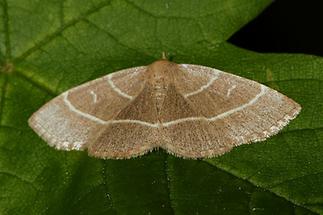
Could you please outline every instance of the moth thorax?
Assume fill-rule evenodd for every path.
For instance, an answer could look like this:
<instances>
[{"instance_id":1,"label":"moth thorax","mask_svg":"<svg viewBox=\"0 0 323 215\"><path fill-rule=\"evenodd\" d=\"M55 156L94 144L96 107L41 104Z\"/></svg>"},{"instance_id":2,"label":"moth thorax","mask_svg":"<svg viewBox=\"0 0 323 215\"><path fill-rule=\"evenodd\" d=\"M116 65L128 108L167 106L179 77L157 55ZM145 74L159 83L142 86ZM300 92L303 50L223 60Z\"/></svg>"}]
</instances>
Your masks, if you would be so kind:
<instances>
[{"instance_id":1,"label":"moth thorax","mask_svg":"<svg viewBox=\"0 0 323 215\"><path fill-rule=\"evenodd\" d=\"M153 82L153 97L155 98L156 102L157 113L160 113L163 106L164 101L166 97L168 86L168 82L162 77L155 77L154 81Z\"/></svg>"},{"instance_id":2,"label":"moth thorax","mask_svg":"<svg viewBox=\"0 0 323 215\"><path fill-rule=\"evenodd\" d=\"M173 81L174 75L174 71L172 71L176 68L176 64L168 61L166 60L159 60L148 66L147 73L148 71L149 81L152 87L153 92L153 96L155 99L157 111L158 114L161 113L162 107L163 109L163 104L167 94L168 89L170 85Z\"/></svg>"}]
</instances>

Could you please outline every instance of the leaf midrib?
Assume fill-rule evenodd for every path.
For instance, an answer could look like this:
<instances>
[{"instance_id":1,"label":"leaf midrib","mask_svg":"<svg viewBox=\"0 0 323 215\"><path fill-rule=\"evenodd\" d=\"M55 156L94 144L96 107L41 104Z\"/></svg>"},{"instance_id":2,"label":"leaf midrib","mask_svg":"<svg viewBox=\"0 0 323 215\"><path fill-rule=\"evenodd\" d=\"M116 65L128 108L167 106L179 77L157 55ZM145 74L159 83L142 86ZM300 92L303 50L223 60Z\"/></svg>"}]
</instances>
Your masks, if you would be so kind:
<instances>
[{"instance_id":1,"label":"leaf midrib","mask_svg":"<svg viewBox=\"0 0 323 215\"><path fill-rule=\"evenodd\" d=\"M166 184L170 206L170 208L172 212L173 215L175 215L175 211L176 212L171 194L171 179L172 181L171 177L172 177L169 170L169 166L168 161L169 156L167 153L164 157L165 161L164 159L164 171L166 182Z\"/></svg>"}]
</instances>

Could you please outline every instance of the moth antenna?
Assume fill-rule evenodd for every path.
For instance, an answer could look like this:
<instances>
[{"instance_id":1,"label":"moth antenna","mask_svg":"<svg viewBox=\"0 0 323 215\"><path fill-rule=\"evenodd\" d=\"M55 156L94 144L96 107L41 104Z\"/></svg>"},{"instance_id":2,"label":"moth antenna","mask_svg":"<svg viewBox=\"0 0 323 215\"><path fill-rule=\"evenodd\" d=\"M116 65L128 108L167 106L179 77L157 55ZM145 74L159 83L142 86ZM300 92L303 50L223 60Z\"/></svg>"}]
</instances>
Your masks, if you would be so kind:
<instances>
[{"instance_id":1,"label":"moth antenna","mask_svg":"<svg viewBox=\"0 0 323 215\"><path fill-rule=\"evenodd\" d=\"M162 54L162 59L164 60L168 60L166 52L163 51Z\"/></svg>"}]
</instances>

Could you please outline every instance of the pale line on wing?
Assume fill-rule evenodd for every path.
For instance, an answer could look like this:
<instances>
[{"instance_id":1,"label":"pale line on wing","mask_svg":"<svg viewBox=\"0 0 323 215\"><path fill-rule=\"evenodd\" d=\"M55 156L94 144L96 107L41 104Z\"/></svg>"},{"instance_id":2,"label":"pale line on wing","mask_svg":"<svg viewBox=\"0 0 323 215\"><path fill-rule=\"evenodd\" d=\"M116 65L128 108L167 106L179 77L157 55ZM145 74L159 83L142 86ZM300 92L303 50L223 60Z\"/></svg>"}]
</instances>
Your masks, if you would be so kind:
<instances>
[{"instance_id":1,"label":"pale line on wing","mask_svg":"<svg viewBox=\"0 0 323 215\"><path fill-rule=\"evenodd\" d=\"M108 82L113 90L119 94L120 95L126 98L131 100L132 98L133 100L133 97L125 93L119 88L114 84L111 78L112 78L112 74L110 75L108 75L107 78Z\"/></svg>"},{"instance_id":2,"label":"pale line on wing","mask_svg":"<svg viewBox=\"0 0 323 215\"><path fill-rule=\"evenodd\" d=\"M195 95L202 92L212 85L214 81L218 79L220 72L216 70L212 70L214 71L214 76L209 80L207 84L201 86L198 90L188 93L184 95L185 98Z\"/></svg>"},{"instance_id":3,"label":"pale line on wing","mask_svg":"<svg viewBox=\"0 0 323 215\"><path fill-rule=\"evenodd\" d=\"M63 96L65 104L67 105L70 110L71 111L88 119L98 123L101 124L105 124L124 123L135 123L143 125L153 127L157 127L161 125L157 123L154 124L139 120L110 120L106 121L92 115L81 111L74 107L74 106L68 99L68 92L64 92L66 93L63 93Z\"/></svg>"},{"instance_id":4,"label":"pale line on wing","mask_svg":"<svg viewBox=\"0 0 323 215\"><path fill-rule=\"evenodd\" d=\"M167 126L183 122L188 121L203 120L210 121L214 121L218 119L221 119L230 115L234 113L242 110L247 107L252 105L257 102L258 99L266 93L267 89L268 88L263 85L261 85L261 91L251 100L249 102L242 105L236 108L234 108L230 110L215 116L210 118L200 117L192 117L180 119L163 123L163 126Z\"/></svg>"},{"instance_id":5,"label":"pale line on wing","mask_svg":"<svg viewBox=\"0 0 323 215\"><path fill-rule=\"evenodd\" d=\"M81 111L74 107L68 99L68 91L64 93L63 94L63 98L65 103L71 111L77 113L77 114L82 116L86 118L96 122L100 124L106 124L106 121L105 121L94 116L90 114L85 113Z\"/></svg>"},{"instance_id":6,"label":"pale line on wing","mask_svg":"<svg viewBox=\"0 0 323 215\"><path fill-rule=\"evenodd\" d=\"M97 95L98 94L94 93L94 91L90 91L90 95L91 94L93 98L93 102L96 103L97 101Z\"/></svg>"},{"instance_id":7,"label":"pale line on wing","mask_svg":"<svg viewBox=\"0 0 323 215\"><path fill-rule=\"evenodd\" d=\"M208 119L211 121L212 121L223 118L236 112L243 110L243 109L256 103L260 97L261 97L266 94L266 93L268 89L266 86L262 85L260 85L261 87L261 89L259 93L251 100L249 102L242 105L236 108L230 110L218 115Z\"/></svg>"},{"instance_id":8,"label":"pale line on wing","mask_svg":"<svg viewBox=\"0 0 323 215\"><path fill-rule=\"evenodd\" d=\"M86 118L96 122L100 124L105 124L126 123L135 123L140 124L146 126L158 128L156 127L165 127L183 122L190 121L203 120L210 121L214 121L218 119L221 119L230 115L234 113L242 110L249 106L250 106L256 103L260 97L262 97L267 92L267 88L263 85L261 85L261 91L252 99L249 102L237 107L223 113L210 118L200 117L190 117L171 121L164 123L151 123L139 120L110 120L106 121L96 117L90 114L85 113L79 110L72 105L68 99L68 91L63 94L65 103L69 108L71 111L76 113Z\"/></svg>"},{"instance_id":9,"label":"pale line on wing","mask_svg":"<svg viewBox=\"0 0 323 215\"><path fill-rule=\"evenodd\" d=\"M233 89L234 90L236 87L236 85L234 85L230 87L227 92L226 96L229 97Z\"/></svg>"}]
</instances>

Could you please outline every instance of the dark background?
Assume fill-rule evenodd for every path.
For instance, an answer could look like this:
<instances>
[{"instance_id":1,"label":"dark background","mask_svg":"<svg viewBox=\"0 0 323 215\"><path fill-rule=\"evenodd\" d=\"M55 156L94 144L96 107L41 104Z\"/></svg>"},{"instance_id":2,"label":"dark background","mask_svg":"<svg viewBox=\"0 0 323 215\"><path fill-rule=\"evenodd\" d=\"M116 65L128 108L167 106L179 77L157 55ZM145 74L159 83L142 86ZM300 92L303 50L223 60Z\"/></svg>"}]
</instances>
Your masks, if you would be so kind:
<instances>
[{"instance_id":1,"label":"dark background","mask_svg":"<svg viewBox=\"0 0 323 215\"><path fill-rule=\"evenodd\" d=\"M303 53L323 56L323 0L275 0L267 9L254 20L248 24L230 38L229 42L241 47L255 51L260 52L295 53Z\"/></svg>"}]
</instances>

